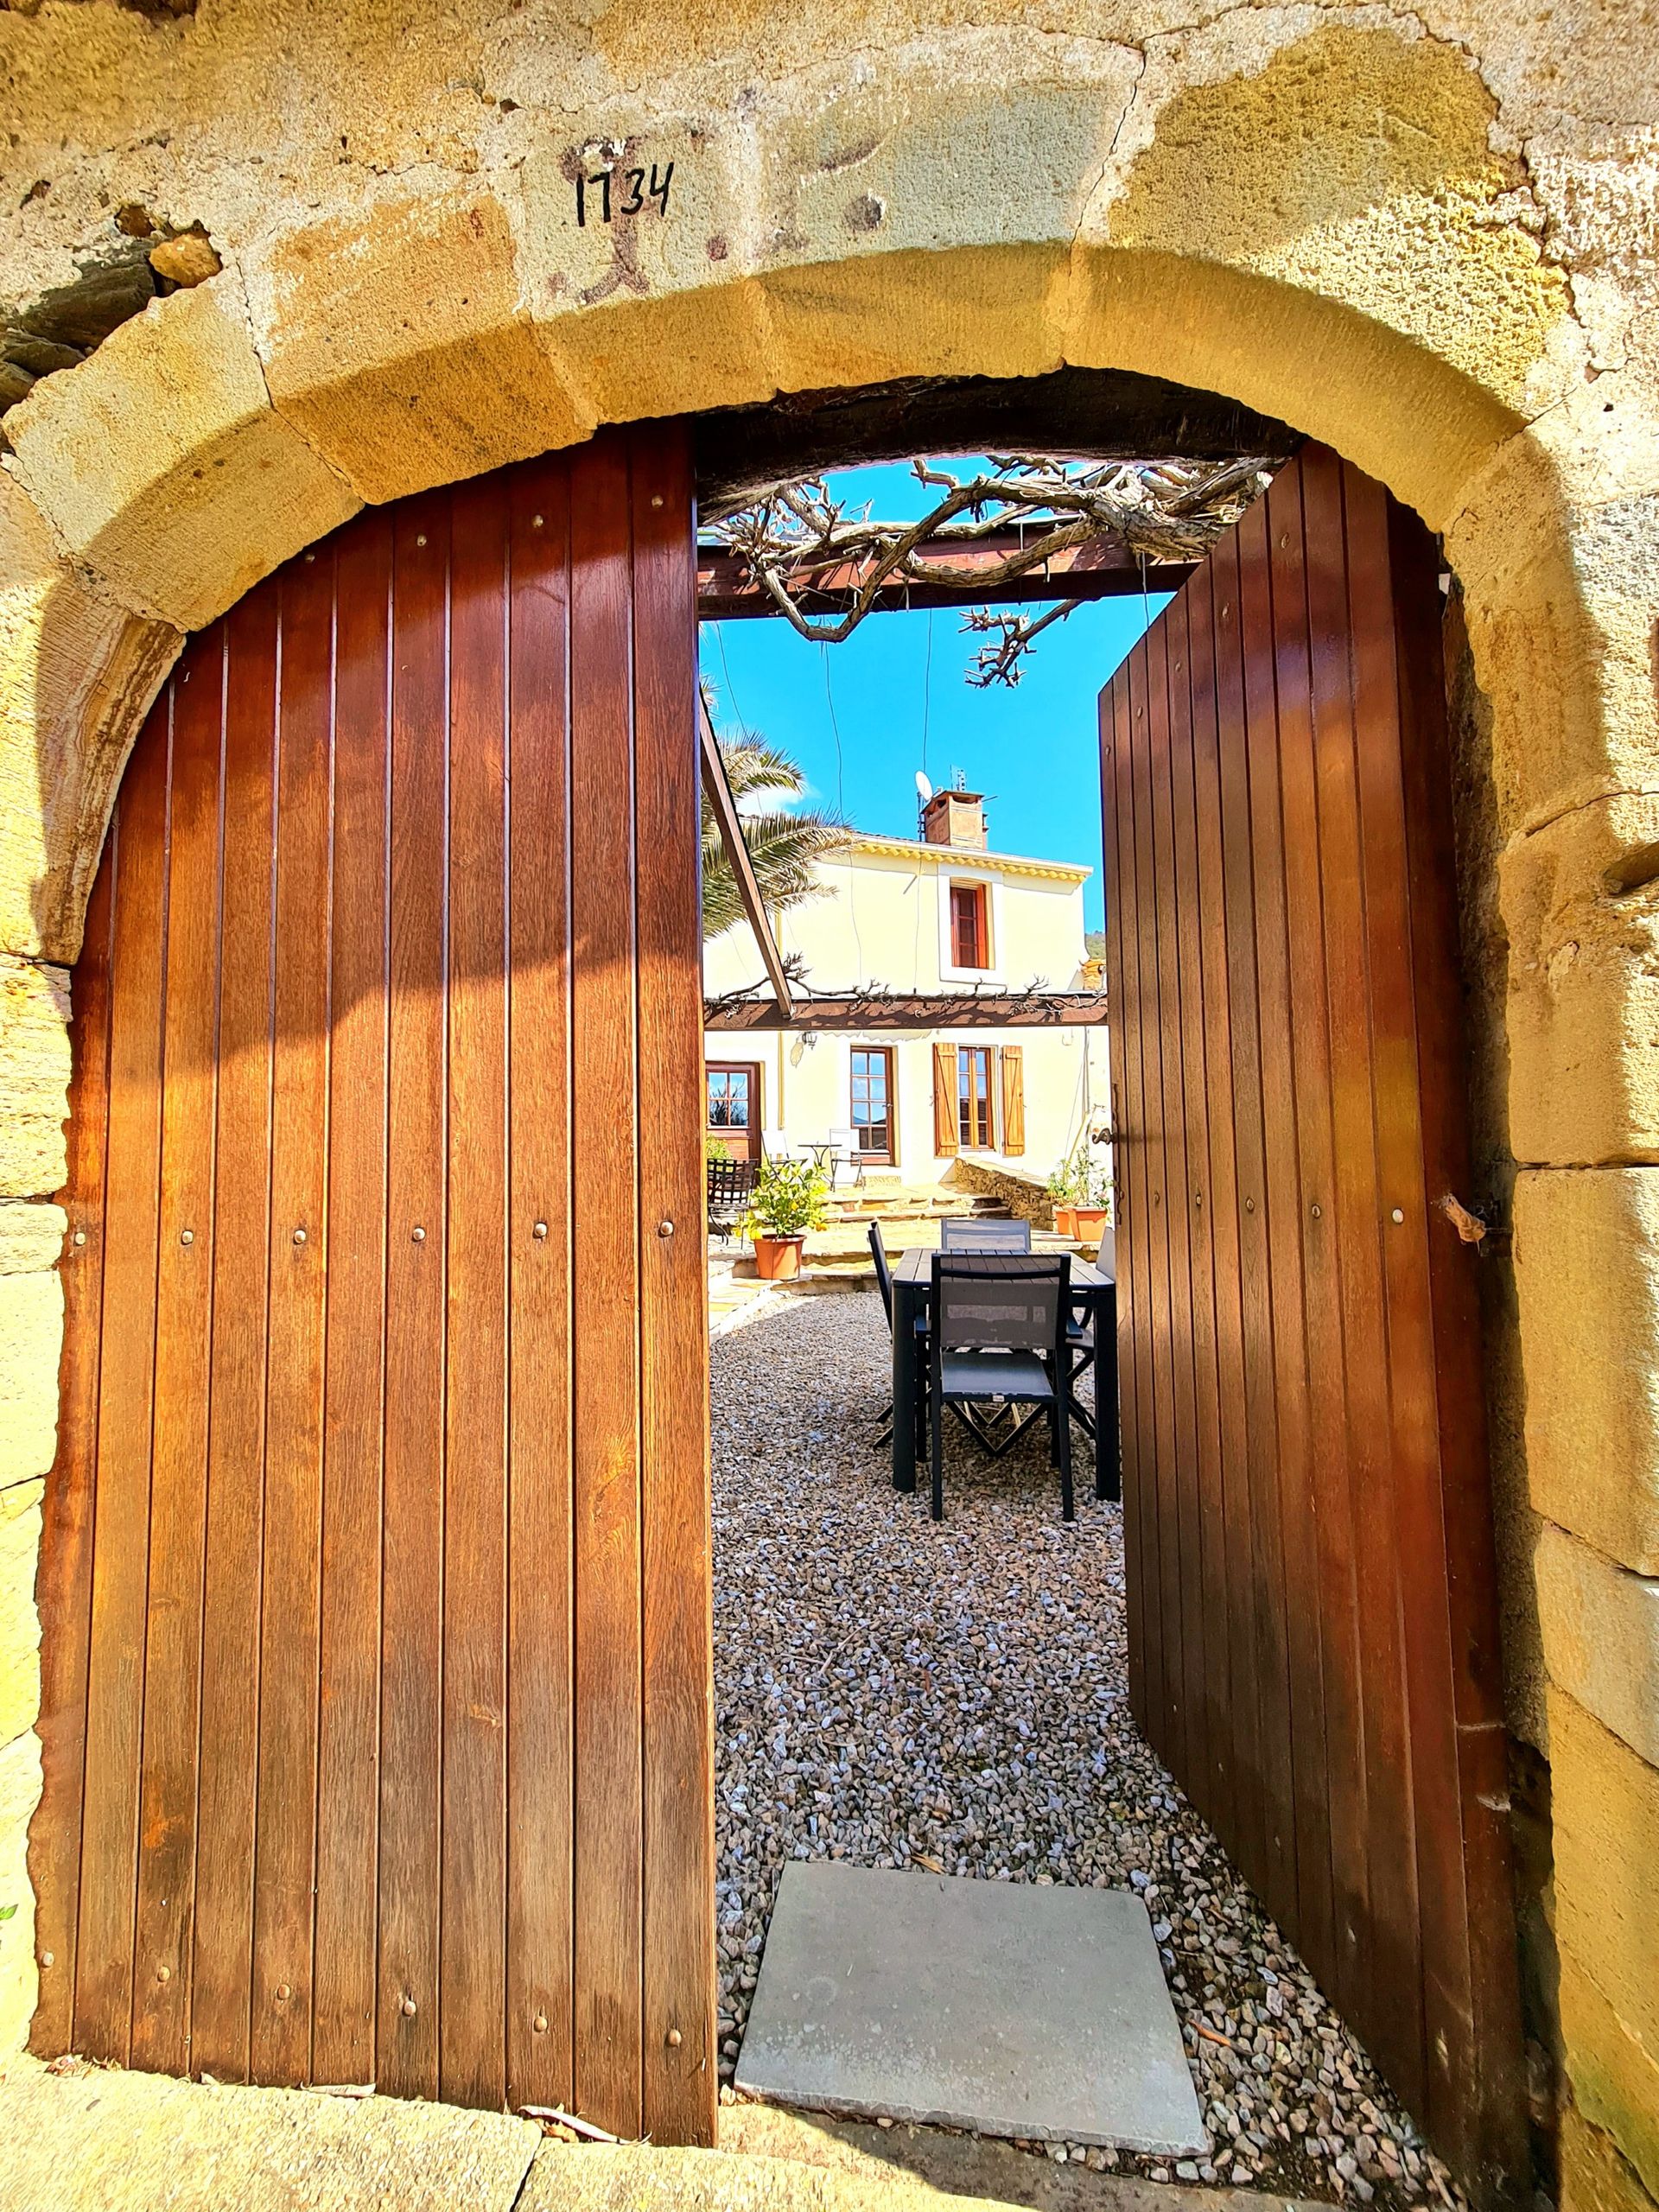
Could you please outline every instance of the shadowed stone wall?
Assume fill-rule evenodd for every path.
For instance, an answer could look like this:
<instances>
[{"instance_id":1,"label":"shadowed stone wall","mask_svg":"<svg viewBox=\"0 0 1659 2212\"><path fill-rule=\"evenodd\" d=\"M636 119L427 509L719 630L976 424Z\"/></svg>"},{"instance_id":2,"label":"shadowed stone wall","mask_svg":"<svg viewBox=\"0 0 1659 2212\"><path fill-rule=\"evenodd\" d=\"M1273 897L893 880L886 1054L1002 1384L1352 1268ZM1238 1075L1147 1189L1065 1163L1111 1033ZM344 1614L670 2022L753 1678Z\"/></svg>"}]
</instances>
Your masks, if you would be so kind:
<instances>
[{"instance_id":1,"label":"shadowed stone wall","mask_svg":"<svg viewBox=\"0 0 1659 2212\"><path fill-rule=\"evenodd\" d=\"M1465 898L1486 915L1481 1004L1516 1225L1508 1357L1496 1363L1511 1592L1548 1675L1548 1711L1517 1667L1516 1719L1551 1759L1562 2024L1573 2105L1564 2135L1566 2192L1577 2204L1641 2204L1659 2183L1659 784L1654 676L1659 566L1659 53L1646 9L1616 0L1419 0L1419 5L1230 6L1209 0L465 0L394 22L375 1L209 0L181 21L48 0L0 14L0 80L10 130L0 168L0 2037L22 2037L35 1982L22 1834L38 1786L32 1578L55 1408L67 978L106 814L128 745L182 637L356 509L582 437L597 423L911 374L1035 374L1065 363L1132 368L1221 391L1330 442L1442 531L1463 596L1485 784L1467 788ZM576 222L575 180L613 167L621 179L612 218ZM623 211L627 170L664 175L667 203ZM65 324L62 295L137 309Z\"/></svg>"}]
</instances>

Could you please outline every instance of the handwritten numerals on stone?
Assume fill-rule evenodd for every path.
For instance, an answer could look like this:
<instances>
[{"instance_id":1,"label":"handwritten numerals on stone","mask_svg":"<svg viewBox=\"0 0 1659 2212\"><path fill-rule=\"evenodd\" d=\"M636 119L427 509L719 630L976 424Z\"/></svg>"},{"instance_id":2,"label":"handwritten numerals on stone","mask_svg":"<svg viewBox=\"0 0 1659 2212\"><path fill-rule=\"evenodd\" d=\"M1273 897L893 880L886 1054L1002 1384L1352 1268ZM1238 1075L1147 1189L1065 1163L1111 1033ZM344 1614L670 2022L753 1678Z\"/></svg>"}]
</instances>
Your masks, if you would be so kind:
<instances>
[{"instance_id":1,"label":"handwritten numerals on stone","mask_svg":"<svg viewBox=\"0 0 1659 2212\"><path fill-rule=\"evenodd\" d=\"M654 162L648 171L643 167L601 170L591 175L579 174L575 180L575 208L578 227L586 227L596 208L596 220L609 226L616 217L632 217L654 207L660 216L666 217L675 162L671 160L660 170Z\"/></svg>"}]
</instances>

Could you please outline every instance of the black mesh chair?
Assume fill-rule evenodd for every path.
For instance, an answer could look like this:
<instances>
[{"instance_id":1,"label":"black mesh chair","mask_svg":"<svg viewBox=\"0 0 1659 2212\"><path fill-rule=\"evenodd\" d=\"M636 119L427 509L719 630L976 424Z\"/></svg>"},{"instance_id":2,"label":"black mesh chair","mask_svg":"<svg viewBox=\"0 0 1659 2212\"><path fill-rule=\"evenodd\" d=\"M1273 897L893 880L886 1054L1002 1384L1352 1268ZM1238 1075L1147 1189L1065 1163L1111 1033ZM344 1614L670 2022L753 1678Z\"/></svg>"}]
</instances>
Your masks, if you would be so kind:
<instances>
[{"instance_id":1,"label":"black mesh chair","mask_svg":"<svg viewBox=\"0 0 1659 2212\"><path fill-rule=\"evenodd\" d=\"M894 1324L892 1274L879 1221L872 1221L868 1225L868 1238L891 1338ZM916 1441L918 1452L924 1448L925 1427L925 1388L918 1393L916 1414ZM877 1440L878 1447L891 1444L895 1408L890 1400L882 1416L883 1427ZM917 1315L914 1325L919 1346L925 1341L927 1327L925 1316Z\"/></svg>"},{"instance_id":2,"label":"black mesh chair","mask_svg":"<svg viewBox=\"0 0 1659 2212\"><path fill-rule=\"evenodd\" d=\"M730 1240L737 1223L748 1210L758 1178L755 1162L723 1157L710 1160L707 1165L707 1209L709 1227L726 1243Z\"/></svg>"},{"instance_id":3,"label":"black mesh chair","mask_svg":"<svg viewBox=\"0 0 1659 2212\"><path fill-rule=\"evenodd\" d=\"M1069 1383L1072 1387L1095 1362L1097 1351L1092 1317L1085 1321L1071 1312L1067 1318L1066 1340L1071 1361ZM1109 1227L1103 1229L1096 1264L1103 1273L1116 1279L1115 1230ZM1092 1441L1096 1436L1096 1415L1074 1396L1071 1411ZM1105 1496L1103 1469L1096 1477L1096 1495Z\"/></svg>"},{"instance_id":4,"label":"black mesh chair","mask_svg":"<svg viewBox=\"0 0 1659 2212\"><path fill-rule=\"evenodd\" d=\"M1032 1249L1030 1224L1026 1221L946 1217L941 1221L941 1249L946 1251L960 1250L1028 1255Z\"/></svg>"},{"instance_id":5,"label":"black mesh chair","mask_svg":"<svg viewBox=\"0 0 1659 2212\"><path fill-rule=\"evenodd\" d=\"M933 1260L928 1390L932 1518L943 1519L943 1412L947 1406L970 1419L976 1436L993 1457L1001 1457L1045 1411L1050 1422L1052 1457L1060 1471L1063 1519L1074 1519L1068 1387L1071 1360L1065 1337L1070 1311L1070 1255L939 1253ZM991 1407L1032 1408L1024 1420L1014 1416L1000 1435L980 1425Z\"/></svg>"}]
</instances>

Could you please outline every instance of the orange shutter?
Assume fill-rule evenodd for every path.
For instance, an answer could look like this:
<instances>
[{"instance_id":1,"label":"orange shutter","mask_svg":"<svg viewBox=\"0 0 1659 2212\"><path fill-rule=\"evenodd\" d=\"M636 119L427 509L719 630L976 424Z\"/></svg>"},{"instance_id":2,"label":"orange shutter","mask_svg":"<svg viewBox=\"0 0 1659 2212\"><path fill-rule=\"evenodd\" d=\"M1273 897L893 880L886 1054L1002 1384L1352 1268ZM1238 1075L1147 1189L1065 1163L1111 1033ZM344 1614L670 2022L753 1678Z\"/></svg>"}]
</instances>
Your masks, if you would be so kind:
<instances>
[{"instance_id":1,"label":"orange shutter","mask_svg":"<svg viewBox=\"0 0 1659 2212\"><path fill-rule=\"evenodd\" d=\"M957 1050L952 1045L941 1043L933 1047L933 1097L936 1155L956 1155L959 1150L958 1131Z\"/></svg>"},{"instance_id":2,"label":"orange shutter","mask_svg":"<svg viewBox=\"0 0 1659 2212\"><path fill-rule=\"evenodd\" d=\"M1023 1068L1023 1049L1017 1046L1004 1046L1001 1050L1002 1153L1007 1155L1022 1155L1026 1147L1024 1117Z\"/></svg>"}]
</instances>

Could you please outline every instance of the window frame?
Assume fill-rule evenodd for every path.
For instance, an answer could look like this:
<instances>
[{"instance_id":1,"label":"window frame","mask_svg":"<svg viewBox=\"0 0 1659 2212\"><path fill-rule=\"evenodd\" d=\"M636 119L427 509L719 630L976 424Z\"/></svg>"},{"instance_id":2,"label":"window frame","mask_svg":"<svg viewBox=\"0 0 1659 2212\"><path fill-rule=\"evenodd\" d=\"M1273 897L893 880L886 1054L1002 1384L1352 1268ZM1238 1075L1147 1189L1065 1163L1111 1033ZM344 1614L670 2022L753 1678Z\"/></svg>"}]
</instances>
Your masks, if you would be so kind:
<instances>
[{"instance_id":1,"label":"window frame","mask_svg":"<svg viewBox=\"0 0 1659 2212\"><path fill-rule=\"evenodd\" d=\"M858 1157L862 1163L890 1166L896 1160L896 1057L892 1046L853 1046L849 1047L848 1090L849 1124L861 1137L865 1126L858 1122L856 1088L859 1079L857 1063L861 1054L867 1060L879 1058L884 1063L885 1143L881 1147L858 1146Z\"/></svg>"},{"instance_id":2,"label":"window frame","mask_svg":"<svg viewBox=\"0 0 1659 2212\"><path fill-rule=\"evenodd\" d=\"M950 922L950 945L952 968L959 973L983 974L990 972L993 965L990 944L988 887L982 881L952 880L949 886ZM965 908L972 913L972 958L963 959L959 916Z\"/></svg>"},{"instance_id":3,"label":"window frame","mask_svg":"<svg viewBox=\"0 0 1659 2212\"><path fill-rule=\"evenodd\" d=\"M995 1084L996 1076L995 1052L993 1045L957 1045L957 1124L959 1149L963 1152L992 1152L995 1151L996 1123ZM968 1071L969 1062L976 1062L983 1075L983 1088L976 1102L973 1080ZM976 1103L982 1108L982 1122L974 1110Z\"/></svg>"}]
</instances>

